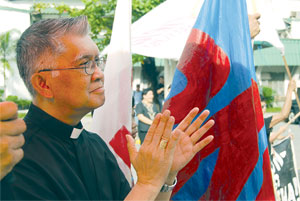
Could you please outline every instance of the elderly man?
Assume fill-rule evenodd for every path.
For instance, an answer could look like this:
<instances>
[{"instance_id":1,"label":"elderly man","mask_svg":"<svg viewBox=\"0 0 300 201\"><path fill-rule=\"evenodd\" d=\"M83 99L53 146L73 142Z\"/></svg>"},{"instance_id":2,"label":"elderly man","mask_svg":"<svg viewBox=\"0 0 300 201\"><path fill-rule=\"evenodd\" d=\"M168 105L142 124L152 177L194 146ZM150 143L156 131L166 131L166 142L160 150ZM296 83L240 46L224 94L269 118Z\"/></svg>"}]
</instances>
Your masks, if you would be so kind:
<instances>
[{"instance_id":1,"label":"elderly man","mask_svg":"<svg viewBox=\"0 0 300 201\"><path fill-rule=\"evenodd\" d=\"M74 18L45 20L34 24L23 33L17 45L17 62L20 74L33 97L33 102L25 118L27 129L25 133L24 158L13 170L15 180L12 186L13 199L22 200L150 200L158 199L169 200L172 189L176 183L176 173L189 162L196 153L212 141L213 137L209 136L200 141L199 140L214 123L212 119L200 127L210 112L205 111L191 124L200 109L194 108L178 126L176 130L172 131L174 120L169 111L157 115L152 124L142 146L138 152L135 148L134 141L131 136L127 136L129 155L139 177L136 184L131 190L114 157L102 139L97 135L84 130L80 121L83 116L92 110L103 105L105 99L103 86L104 76L101 70L103 64L97 47L88 34L88 23L85 16Z\"/></svg>"}]
</instances>

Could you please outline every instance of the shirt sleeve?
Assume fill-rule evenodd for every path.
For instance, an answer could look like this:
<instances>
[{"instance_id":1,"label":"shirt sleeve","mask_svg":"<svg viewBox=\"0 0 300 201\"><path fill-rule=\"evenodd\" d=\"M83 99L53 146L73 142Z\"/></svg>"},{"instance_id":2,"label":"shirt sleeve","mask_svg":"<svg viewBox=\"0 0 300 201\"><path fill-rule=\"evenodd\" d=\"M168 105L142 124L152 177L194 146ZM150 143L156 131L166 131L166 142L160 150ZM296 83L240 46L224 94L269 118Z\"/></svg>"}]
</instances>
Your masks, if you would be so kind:
<instances>
[{"instance_id":1,"label":"shirt sleeve","mask_svg":"<svg viewBox=\"0 0 300 201\"><path fill-rule=\"evenodd\" d=\"M97 150L95 149L94 153L98 152L98 158L100 153L104 158L104 159L101 163L96 166L101 167L101 170L96 170L98 171L102 171L97 173L97 175L101 175L99 174L104 173L106 174L102 177L103 183L107 184L106 185L102 185L99 190L100 191L101 190L106 193L110 191L113 196L113 200L124 200L126 196L127 196L131 189L129 184L126 178L120 168L115 157L109 149L104 141L98 135L94 134L92 137L99 143L99 146L97 146ZM100 157L96 163L100 162ZM102 149L102 151L99 150Z\"/></svg>"},{"instance_id":2,"label":"shirt sleeve","mask_svg":"<svg viewBox=\"0 0 300 201\"><path fill-rule=\"evenodd\" d=\"M270 125L272 118L272 116L268 117L264 119L266 131L267 137L269 141L270 133L272 132L273 128L271 127L270 129Z\"/></svg>"},{"instance_id":3,"label":"shirt sleeve","mask_svg":"<svg viewBox=\"0 0 300 201\"><path fill-rule=\"evenodd\" d=\"M136 115L140 114L144 114L144 109L142 103L138 103L136 106L135 111L136 111Z\"/></svg>"}]
</instances>

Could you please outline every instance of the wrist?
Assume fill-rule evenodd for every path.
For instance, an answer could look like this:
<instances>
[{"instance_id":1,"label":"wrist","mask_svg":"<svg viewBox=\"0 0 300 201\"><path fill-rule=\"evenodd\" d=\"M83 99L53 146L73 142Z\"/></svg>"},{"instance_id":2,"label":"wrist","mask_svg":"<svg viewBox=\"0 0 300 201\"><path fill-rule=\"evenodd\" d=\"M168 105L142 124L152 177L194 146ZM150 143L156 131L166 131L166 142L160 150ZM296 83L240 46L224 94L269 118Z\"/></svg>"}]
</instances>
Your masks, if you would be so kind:
<instances>
[{"instance_id":1,"label":"wrist","mask_svg":"<svg viewBox=\"0 0 300 201\"><path fill-rule=\"evenodd\" d=\"M162 185L163 184L157 184L145 183L137 181L138 182L134 185L140 189L146 190L148 192L155 193L159 193L160 189Z\"/></svg>"},{"instance_id":2,"label":"wrist","mask_svg":"<svg viewBox=\"0 0 300 201\"><path fill-rule=\"evenodd\" d=\"M165 182L165 184L170 185L172 185L174 182L176 178L177 174L177 172L173 172L175 173L170 173L167 178Z\"/></svg>"},{"instance_id":3,"label":"wrist","mask_svg":"<svg viewBox=\"0 0 300 201\"><path fill-rule=\"evenodd\" d=\"M175 179L171 185L169 184L164 184L161 189L160 192L167 193L172 192L175 187L177 183L177 179L175 176Z\"/></svg>"}]
</instances>

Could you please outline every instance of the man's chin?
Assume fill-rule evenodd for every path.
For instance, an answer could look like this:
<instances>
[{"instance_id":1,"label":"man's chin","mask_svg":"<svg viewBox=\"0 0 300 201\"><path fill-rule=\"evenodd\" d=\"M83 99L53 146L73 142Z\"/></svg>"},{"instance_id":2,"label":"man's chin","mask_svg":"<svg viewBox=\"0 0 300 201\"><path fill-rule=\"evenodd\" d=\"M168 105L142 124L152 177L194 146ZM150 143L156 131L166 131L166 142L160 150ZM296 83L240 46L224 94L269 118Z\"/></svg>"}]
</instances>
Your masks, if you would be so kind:
<instances>
[{"instance_id":1,"label":"man's chin","mask_svg":"<svg viewBox=\"0 0 300 201\"><path fill-rule=\"evenodd\" d=\"M92 108L95 109L96 109L104 105L105 101L105 98L102 99L102 100L96 103L95 102L95 106L94 104Z\"/></svg>"}]
</instances>

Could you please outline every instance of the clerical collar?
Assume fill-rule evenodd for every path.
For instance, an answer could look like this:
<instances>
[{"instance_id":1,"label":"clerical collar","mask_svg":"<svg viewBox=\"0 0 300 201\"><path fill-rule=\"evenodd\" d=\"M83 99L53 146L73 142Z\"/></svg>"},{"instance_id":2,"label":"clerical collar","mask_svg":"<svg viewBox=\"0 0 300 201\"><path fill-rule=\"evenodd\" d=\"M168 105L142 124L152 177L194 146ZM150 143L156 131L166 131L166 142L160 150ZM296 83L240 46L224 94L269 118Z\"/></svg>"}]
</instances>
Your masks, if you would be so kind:
<instances>
[{"instance_id":1,"label":"clerical collar","mask_svg":"<svg viewBox=\"0 0 300 201\"><path fill-rule=\"evenodd\" d=\"M24 117L25 122L33 123L46 130L49 134L54 135L59 138L66 139L77 139L80 135L83 129L84 129L81 122L80 122L75 126L71 126L60 121L47 113L33 104L31 104L28 112L25 118Z\"/></svg>"}]
</instances>

